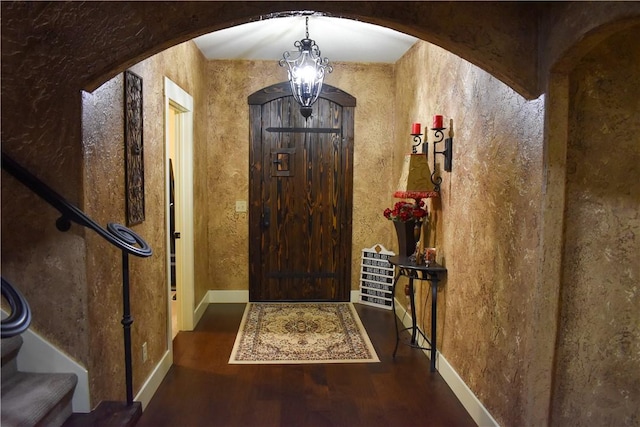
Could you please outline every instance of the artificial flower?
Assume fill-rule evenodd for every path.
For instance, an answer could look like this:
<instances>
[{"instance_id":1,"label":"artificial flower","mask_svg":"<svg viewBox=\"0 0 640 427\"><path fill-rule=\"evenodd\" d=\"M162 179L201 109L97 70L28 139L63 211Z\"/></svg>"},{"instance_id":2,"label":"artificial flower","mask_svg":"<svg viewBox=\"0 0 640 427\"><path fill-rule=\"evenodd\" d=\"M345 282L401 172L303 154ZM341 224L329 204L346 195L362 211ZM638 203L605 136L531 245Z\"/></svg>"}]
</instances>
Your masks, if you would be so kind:
<instances>
[{"instance_id":1,"label":"artificial flower","mask_svg":"<svg viewBox=\"0 0 640 427\"><path fill-rule=\"evenodd\" d=\"M416 204L405 201L400 201L394 204L393 209L389 208L386 208L383 213L386 218L393 221L407 222L412 221L420 221L427 216L427 212L424 201L421 199L417 207Z\"/></svg>"}]
</instances>

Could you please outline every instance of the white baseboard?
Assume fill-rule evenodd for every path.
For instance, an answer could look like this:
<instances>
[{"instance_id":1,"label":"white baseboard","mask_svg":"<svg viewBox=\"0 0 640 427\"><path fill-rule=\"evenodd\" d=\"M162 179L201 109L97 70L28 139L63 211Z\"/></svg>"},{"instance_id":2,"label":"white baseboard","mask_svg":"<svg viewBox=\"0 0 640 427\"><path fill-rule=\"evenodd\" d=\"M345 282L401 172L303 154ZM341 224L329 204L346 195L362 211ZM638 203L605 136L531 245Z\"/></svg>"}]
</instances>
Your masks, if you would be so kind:
<instances>
[{"instance_id":1,"label":"white baseboard","mask_svg":"<svg viewBox=\"0 0 640 427\"><path fill-rule=\"evenodd\" d=\"M194 312L193 319L193 327L195 328L201 319L204 314L209 303L209 293L207 293L200 302L196 308Z\"/></svg>"},{"instance_id":2,"label":"white baseboard","mask_svg":"<svg viewBox=\"0 0 640 427\"><path fill-rule=\"evenodd\" d=\"M152 398L171 367L173 363L173 354L171 351L167 351L147 379L133 400L141 402L143 411L149 403Z\"/></svg>"},{"instance_id":3,"label":"white baseboard","mask_svg":"<svg viewBox=\"0 0 640 427\"><path fill-rule=\"evenodd\" d=\"M208 303L247 303L249 300L249 290L210 290L207 295L208 295Z\"/></svg>"},{"instance_id":4,"label":"white baseboard","mask_svg":"<svg viewBox=\"0 0 640 427\"><path fill-rule=\"evenodd\" d=\"M196 311L197 312L201 309L203 314L208 303L247 303L249 300L249 290L210 290L205 296ZM360 290L350 290L350 302L359 302L360 296ZM202 314L196 318L199 320L201 318ZM196 320L195 324L197 324Z\"/></svg>"},{"instance_id":5,"label":"white baseboard","mask_svg":"<svg viewBox=\"0 0 640 427\"><path fill-rule=\"evenodd\" d=\"M206 304L211 303L247 303L249 300L249 290L210 290L200 304L203 305L206 310ZM350 302L359 302L360 294L360 290L350 290Z\"/></svg>"},{"instance_id":6,"label":"white baseboard","mask_svg":"<svg viewBox=\"0 0 640 427\"><path fill-rule=\"evenodd\" d=\"M480 427L499 427L498 423L470 389L444 357L438 353L437 359L439 360L438 371L461 402L469 414Z\"/></svg>"},{"instance_id":7,"label":"white baseboard","mask_svg":"<svg viewBox=\"0 0 640 427\"><path fill-rule=\"evenodd\" d=\"M29 329L22 334L23 344L17 358L17 366L19 371L42 373L73 373L77 375L78 381L72 399L72 409L74 413L87 413L91 412L89 389L88 371L81 365L64 353L38 334Z\"/></svg>"},{"instance_id":8,"label":"white baseboard","mask_svg":"<svg viewBox=\"0 0 640 427\"><path fill-rule=\"evenodd\" d=\"M436 368L440 374L470 415L480 427L499 427L499 425L489 412L475 395L441 353L436 350ZM405 327L412 327L412 317L400 301L395 298L396 314L399 319ZM428 344L418 333L419 343L422 346L428 346ZM423 351L430 359L430 351L424 350Z\"/></svg>"}]
</instances>

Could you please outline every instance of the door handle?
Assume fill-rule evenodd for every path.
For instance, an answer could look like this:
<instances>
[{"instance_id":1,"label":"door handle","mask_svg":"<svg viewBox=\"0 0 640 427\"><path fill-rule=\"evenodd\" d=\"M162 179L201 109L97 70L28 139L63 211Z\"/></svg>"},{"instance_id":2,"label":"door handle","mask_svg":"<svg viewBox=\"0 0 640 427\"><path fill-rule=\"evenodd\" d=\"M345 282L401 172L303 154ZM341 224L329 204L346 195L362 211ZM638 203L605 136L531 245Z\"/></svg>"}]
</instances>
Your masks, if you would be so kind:
<instances>
[{"instance_id":1,"label":"door handle","mask_svg":"<svg viewBox=\"0 0 640 427\"><path fill-rule=\"evenodd\" d=\"M180 236L180 232L174 232L174 236L173 234L174 239L180 239L181 235Z\"/></svg>"},{"instance_id":2,"label":"door handle","mask_svg":"<svg viewBox=\"0 0 640 427\"><path fill-rule=\"evenodd\" d=\"M270 225L270 216L271 212L270 211L270 207L264 207L262 219L262 223L264 228L268 228Z\"/></svg>"}]
</instances>

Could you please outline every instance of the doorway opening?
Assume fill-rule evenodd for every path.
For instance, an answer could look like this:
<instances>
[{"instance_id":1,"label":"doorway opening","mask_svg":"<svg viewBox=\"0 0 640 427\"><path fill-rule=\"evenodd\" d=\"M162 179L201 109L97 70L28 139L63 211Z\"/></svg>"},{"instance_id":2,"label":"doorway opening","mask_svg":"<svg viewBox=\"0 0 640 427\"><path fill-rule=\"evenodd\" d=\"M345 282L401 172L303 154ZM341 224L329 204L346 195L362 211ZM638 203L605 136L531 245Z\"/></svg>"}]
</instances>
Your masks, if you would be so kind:
<instances>
[{"instance_id":1,"label":"doorway opening","mask_svg":"<svg viewBox=\"0 0 640 427\"><path fill-rule=\"evenodd\" d=\"M170 252L169 256L170 264L170 293L171 315L171 335L173 340L179 331L178 324L178 314L181 308L178 304L177 291L177 279L176 272L177 268L176 247L176 239L180 237L176 228L175 178L174 168L176 140L179 138L179 127L181 124L178 116L180 112L173 102L169 102L168 120L167 125L167 142L169 154L169 200L169 228L168 232L170 241Z\"/></svg>"},{"instance_id":2,"label":"doorway opening","mask_svg":"<svg viewBox=\"0 0 640 427\"><path fill-rule=\"evenodd\" d=\"M166 183L167 279L168 305L167 310L168 348L172 350L172 340L179 331L193 329L194 317L194 289L193 184L193 100L191 96L171 80L165 77L165 169Z\"/></svg>"}]
</instances>

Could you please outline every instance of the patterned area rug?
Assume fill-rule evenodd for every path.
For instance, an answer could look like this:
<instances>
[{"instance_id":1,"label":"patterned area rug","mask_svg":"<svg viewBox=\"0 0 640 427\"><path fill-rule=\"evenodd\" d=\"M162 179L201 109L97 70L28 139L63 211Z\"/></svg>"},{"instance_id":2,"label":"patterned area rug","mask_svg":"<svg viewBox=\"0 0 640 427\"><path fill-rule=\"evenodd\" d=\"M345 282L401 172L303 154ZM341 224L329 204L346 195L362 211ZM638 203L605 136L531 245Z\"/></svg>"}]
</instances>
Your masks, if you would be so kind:
<instances>
[{"instance_id":1,"label":"patterned area rug","mask_svg":"<svg viewBox=\"0 0 640 427\"><path fill-rule=\"evenodd\" d=\"M311 363L352 363L379 362L379 359L352 303L249 303L246 308L234 346L229 360L229 364L288 364Z\"/></svg>"}]
</instances>

